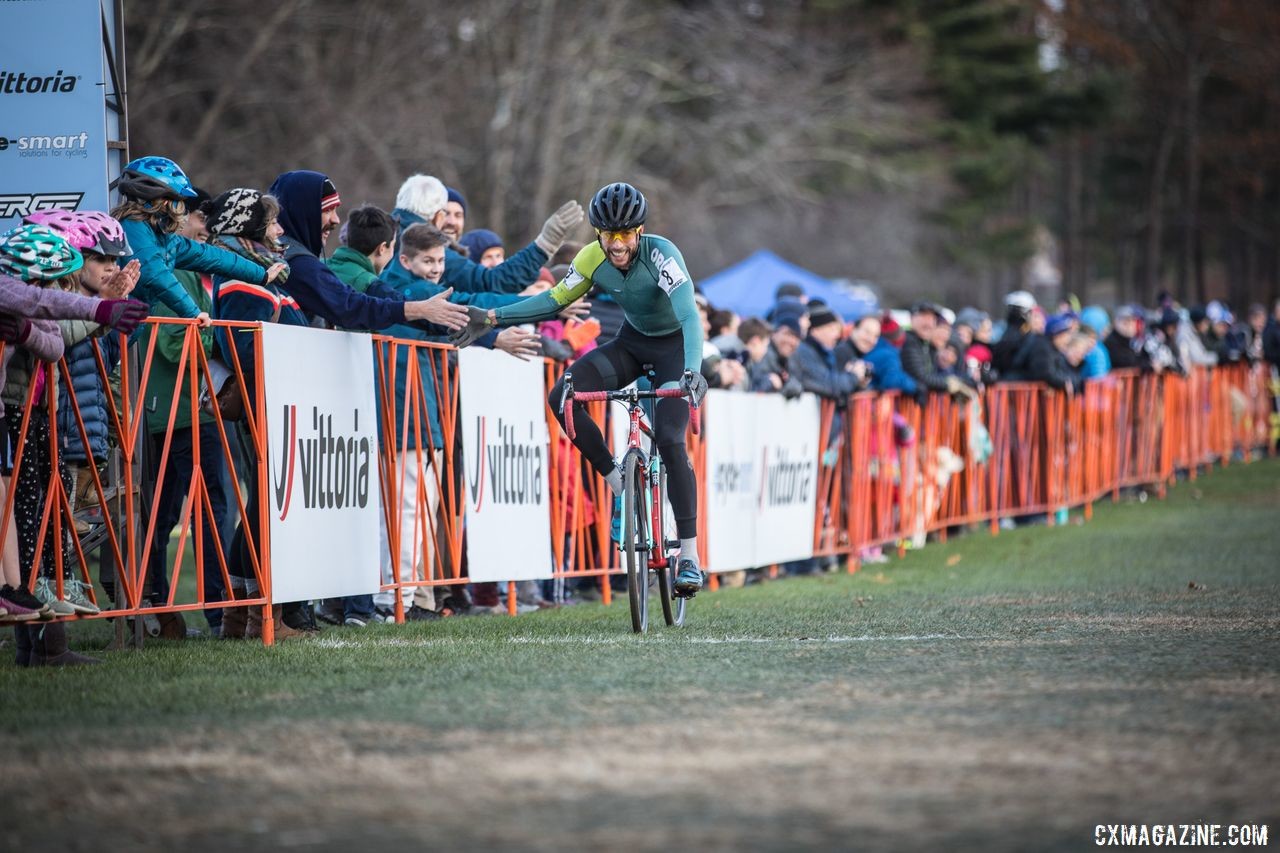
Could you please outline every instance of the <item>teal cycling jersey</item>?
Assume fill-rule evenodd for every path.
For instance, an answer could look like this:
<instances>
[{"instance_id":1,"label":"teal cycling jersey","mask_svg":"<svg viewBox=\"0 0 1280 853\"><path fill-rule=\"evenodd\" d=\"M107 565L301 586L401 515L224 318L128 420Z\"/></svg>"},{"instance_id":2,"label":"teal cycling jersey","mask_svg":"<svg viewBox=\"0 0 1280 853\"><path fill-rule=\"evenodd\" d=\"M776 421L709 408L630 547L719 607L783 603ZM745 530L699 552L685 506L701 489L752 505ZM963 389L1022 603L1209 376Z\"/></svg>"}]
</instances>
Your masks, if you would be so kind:
<instances>
[{"instance_id":1,"label":"teal cycling jersey","mask_svg":"<svg viewBox=\"0 0 1280 853\"><path fill-rule=\"evenodd\" d=\"M567 305L584 297L595 284L622 307L627 322L640 333L653 337L664 336L682 329L685 369L698 372L702 363L703 329L694 298L693 283L677 246L662 236L641 234L637 255L626 273L611 265L599 241L588 244L575 257L565 278L551 290L494 310L499 325L514 325L552 319Z\"/></svg>"}]
</instances>

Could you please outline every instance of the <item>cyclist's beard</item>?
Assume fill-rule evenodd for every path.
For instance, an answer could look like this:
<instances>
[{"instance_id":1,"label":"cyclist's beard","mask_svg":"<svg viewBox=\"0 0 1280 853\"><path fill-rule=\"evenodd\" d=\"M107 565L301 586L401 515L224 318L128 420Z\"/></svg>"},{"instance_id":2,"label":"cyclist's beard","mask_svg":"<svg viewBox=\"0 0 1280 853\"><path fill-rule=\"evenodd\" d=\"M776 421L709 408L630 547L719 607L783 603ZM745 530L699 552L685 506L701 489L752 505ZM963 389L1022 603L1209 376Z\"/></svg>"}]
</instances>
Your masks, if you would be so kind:
<instances>
[{"instance_id":1,"label":"cyclist's beard","mask_svg":"<svg viewBox=\"0 0 1280 853\"><path fill-rule=\"evenodd\" d=\"M615 252L611 251L610 247L606 246L605 249L607 258L611 264L621 271L627 271L633 263L638 253L638 246L634 249L625 250L625 253L621 259L617 258Z\"/></svg>"}]
</instances>

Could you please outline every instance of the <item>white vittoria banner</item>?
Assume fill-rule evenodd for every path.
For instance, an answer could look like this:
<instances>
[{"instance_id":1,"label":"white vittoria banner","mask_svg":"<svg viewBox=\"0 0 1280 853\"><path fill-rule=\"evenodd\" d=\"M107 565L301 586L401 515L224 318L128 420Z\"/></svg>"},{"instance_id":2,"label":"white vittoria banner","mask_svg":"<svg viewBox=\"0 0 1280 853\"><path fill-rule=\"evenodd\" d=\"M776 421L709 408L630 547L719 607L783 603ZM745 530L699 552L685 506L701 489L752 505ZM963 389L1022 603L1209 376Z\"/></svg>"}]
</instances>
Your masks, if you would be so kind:
<instances>
[{"instance_id":1,"label":"white vittoria banner","mask_svg":"<svg viewBox=\"0 0 1280 853\"><path fill-rule=\"evenodd\" d=\"M817 398L808 394L791 401L777 395L745 394L714 390L709 392L705 425L707 493L708 569L723 572L812 557L820 431L820 407Z\"/></svg>"},{"instance_id":2,"label":"white vittoria banner","mask_svg":"<svg viewBox=\"0 0 1280 853\"><path fill-rule=\"evenodd\" d=\"M268 493L262 497L269 503L273 602L283 602L375 593L380 585L378 430L375 402L372 339L366 335L264 323L262 333L269 472Z\"/></svg>"},{"instance_id":3,"label":"white vittoria banner","mask_svg":"<svg viewBox=\"0 0 1280 853\"><path fill-rule=\"evenodd\" d=\"M459 398L465 480L468 575L473 582L549 578L553 572L550 525L549 459L544 368L540 360L525 362L498 351L471 347L459 351Z\"/></svg>"},{"instance_id":4,"label":"white vittoria banner","mask_svg":"<svg viewBox=\"0 0 1280 853\"><path fill-rule=\"evenodd\" d=\"M103 12L99 0L29 0L0 3L0 45L0 117L0 232L18 224L23 216L41 210L108 210L106 115L104 88L111 89L111 82L104 79L103 44Z\"/></svg>"}]
</instances>

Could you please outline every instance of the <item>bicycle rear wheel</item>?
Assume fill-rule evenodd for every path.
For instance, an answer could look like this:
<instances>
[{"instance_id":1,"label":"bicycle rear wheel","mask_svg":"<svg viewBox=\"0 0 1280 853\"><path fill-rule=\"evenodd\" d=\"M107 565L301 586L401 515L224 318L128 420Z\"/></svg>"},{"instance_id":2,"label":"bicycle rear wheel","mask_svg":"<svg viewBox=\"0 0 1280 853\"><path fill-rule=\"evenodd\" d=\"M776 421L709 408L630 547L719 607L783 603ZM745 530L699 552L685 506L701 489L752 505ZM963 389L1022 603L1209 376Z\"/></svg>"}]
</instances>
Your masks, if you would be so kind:
<instances>
[{"instance_id":1,"label":"bicycle rear wheel","mask_svg":"<svg viewBox=\"0 0 1280 853\"><path fill-rule=\"evenodd\" d=\"M668 626L683 626L687 603L687 598L674 596L674 584L678 560L674 557L668 559L667 563L658 573L658 582L664 620ZM667 477L665 466L661 468L659 495L663 527L660 533L663 540L674 533L674 522L667 501L666 481Z\"/></svg>"},{"instance_id":2,"label":"bicycle rear wheel","mask_svg":"<svg viewBox=\"0 0 1280 853\"><path fill-rule=\"evenodd\" d=\"M645 497L644 459L639 452L633 450L624 457L623 467L622 518L621 544L626 573L632 628L635 633L643 633L647 630L648 610L648 561L649 523Z\"/></svg>"}]
</instances>

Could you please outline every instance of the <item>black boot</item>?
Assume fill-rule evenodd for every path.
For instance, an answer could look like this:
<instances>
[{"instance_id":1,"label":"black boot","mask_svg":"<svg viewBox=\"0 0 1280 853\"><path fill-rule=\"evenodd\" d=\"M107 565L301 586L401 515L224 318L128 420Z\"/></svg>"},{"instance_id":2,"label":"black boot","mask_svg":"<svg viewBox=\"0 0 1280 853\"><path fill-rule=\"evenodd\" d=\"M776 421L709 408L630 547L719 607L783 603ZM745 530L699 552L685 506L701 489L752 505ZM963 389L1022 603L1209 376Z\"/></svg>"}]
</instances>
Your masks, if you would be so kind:
<instances>
[{"instance_id":1,"label":"black boot","mask_svg":"<svg viewBox=\"0 0 1280 853\"><path fill-rule=\"evenodd\" d=\"M100 663L102 661L70 651L68 647L65 623L53 622L31 629L33 637L31 661L31 666L65 666Z\"/></svg>"},{"instance_id":2,"label":"black boot","mask_svg":"<svg viewBox=\"0 0 1280 853\"><path fill-rule=\"evenodd\" d=\"M28 625L14 625L15 650L15 664L20 667L27 667L31 665L32 647L32 639Z\"/></svg>"}]
</instances>

